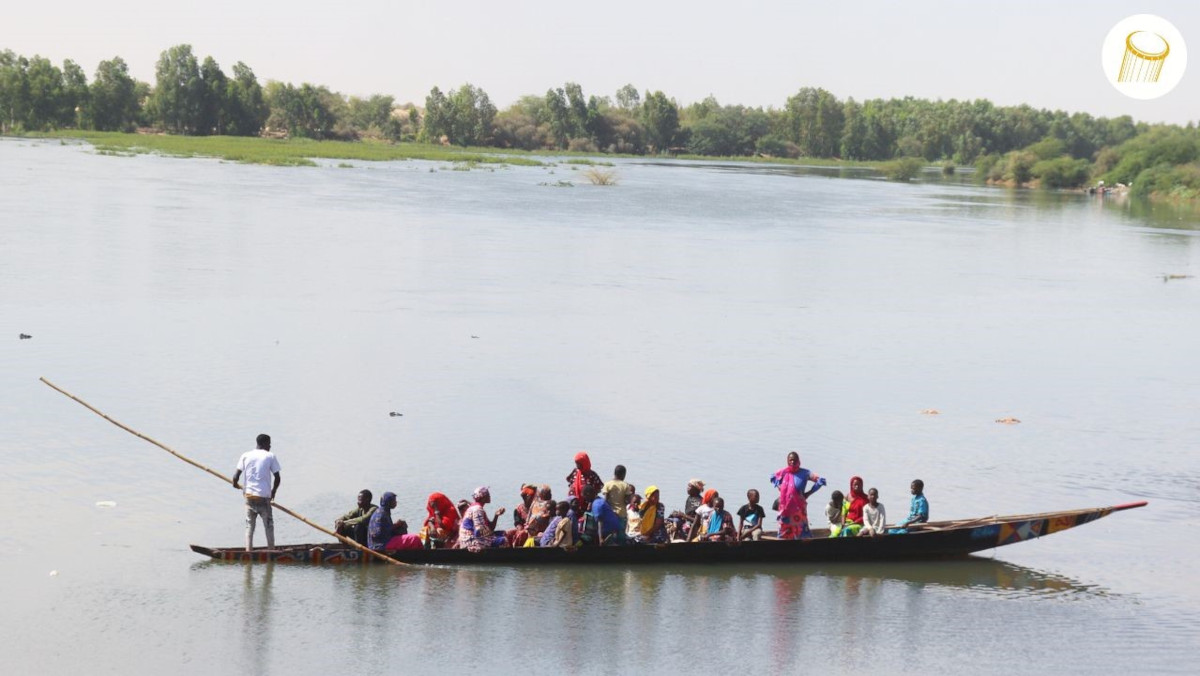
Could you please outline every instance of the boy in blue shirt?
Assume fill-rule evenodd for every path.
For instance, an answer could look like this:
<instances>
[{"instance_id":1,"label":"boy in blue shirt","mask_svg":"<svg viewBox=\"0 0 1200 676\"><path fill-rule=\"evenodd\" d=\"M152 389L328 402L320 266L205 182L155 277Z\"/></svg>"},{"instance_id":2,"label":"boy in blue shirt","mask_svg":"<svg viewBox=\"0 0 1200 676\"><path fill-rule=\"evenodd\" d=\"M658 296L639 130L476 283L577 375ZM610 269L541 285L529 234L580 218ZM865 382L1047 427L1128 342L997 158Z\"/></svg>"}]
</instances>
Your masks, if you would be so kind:
<instances>
[{"instance_id":1,"label":"boy in blue shirt","mask_svg":"<svg viewBox=\"0 0 1200 676\"><path fill-rule=\"evenodd\" d=\"M909 526L922 523L926 523L929 519L929 505L927 500L923 494L923 489L924 485L922 480L918 479L911 482L911 492L913 496L910 505L910 512L906 520L896 526L899 528L905 528Z\"/></svg>"}]
</instances>

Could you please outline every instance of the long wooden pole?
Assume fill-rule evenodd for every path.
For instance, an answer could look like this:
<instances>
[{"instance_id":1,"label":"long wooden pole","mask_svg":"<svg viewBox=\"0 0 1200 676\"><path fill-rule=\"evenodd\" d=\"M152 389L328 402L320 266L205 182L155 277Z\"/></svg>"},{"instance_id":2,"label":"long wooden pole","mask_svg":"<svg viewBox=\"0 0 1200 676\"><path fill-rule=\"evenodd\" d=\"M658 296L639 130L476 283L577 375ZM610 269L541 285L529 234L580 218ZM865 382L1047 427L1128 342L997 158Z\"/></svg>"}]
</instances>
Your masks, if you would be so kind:
<instances>
[{"instance_id":1,"label":"long wooden pole","mask_svg":"<svg viewBox=\"0 0 1200 676\"><path fill-rule=\"evenodd\" d=\"M81 399L61 388L42 377L41 382L78 403L118 427L164 450L187 463L204 471L220 479L224 482L232 485L232 479L204 465L189 458L154 439L135 430L112 418ZM287 514L316 529L334 538L367 554L396 565L410 565L378 551L365 547L359 543L327 529L313 522L292 510L272 500L272 505Z\"/></svg>"}]
</instances>

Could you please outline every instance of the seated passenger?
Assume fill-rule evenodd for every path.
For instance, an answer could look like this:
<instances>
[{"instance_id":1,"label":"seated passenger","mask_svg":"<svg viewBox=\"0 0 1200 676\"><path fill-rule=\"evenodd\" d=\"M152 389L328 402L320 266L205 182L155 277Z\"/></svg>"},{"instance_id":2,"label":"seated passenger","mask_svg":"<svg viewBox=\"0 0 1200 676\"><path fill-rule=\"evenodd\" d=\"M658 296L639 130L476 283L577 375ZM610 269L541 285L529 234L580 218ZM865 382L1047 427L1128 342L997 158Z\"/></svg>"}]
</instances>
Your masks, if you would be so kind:
<instances>
[{"instance_id":1,"label":"seated passenger","mask_svg":"<svg viewBox=\"0 0 1200 676\"><path fill-rule=\"evenodd\" d=\"M733 526L732 517L724 508L724 500L718 496L713 499L709 512L702 526L702 539L706 541L721 542L736 542L738 538Z\"/></svg>"},{"instance_id":2,"label":"seated passenger","mask_svg":"<svg viewBox=\"0 0 1200 676\"><path fill-rule=\"evenodd\" d=\"M468 507L460 524L459 533L459 547L473 551L494 547L501 547L506 545L505 535L496 535L495 530L496 522L506 509L502 507L498 508L491 520L486 516L485 505L491 501L489 487L481 486L474 491L473 495L474 503Z\"/></svg>"},{"instance_id":3,"label":"seated passenger","mask_svg":"<svg viewBox=\"0 0 1200 676\"><path fill-rule=\"evenodd\" d=\"M599 496L596 491L589 486L584 489L586 495L591 501L591 514L595 521L597 529L596 540L600 545L624 545L626 540L625 529L621 519L603 494Z\"/></svg>"},{"instance_id":4,"label":"seated passenger","mask_svg":"<svg viewBox=\"0 0 1200 676\"><path fill-rule=\"evenodd\" d=\"M759 503L760 495L756 489L749 489L747 493L747 503L738 510L739 524L738 529L739 539L744 540L748 539L757 541L761 538L763 531L763 523L765 519L765 512Z\"/></svg>"},{"instance_id":5,"label":"seated passenger","mask_svg":"<svg viewBox=\"0 0 1200 676\"><path fill-rule=\"evenodd\" d=\"M719 492L715 489L708 489L703 494L701 504L696 508L692 523L688 525L689 541L700 540L706 535L705 530L708 519L713 510L714 501L719 498Z\"/></svg>"},{"instance_id":6,"label":"seated passenger","mask_svg":"<svg viewBox=\"0 0 1200 676\"><path fill-rule=\"evenodd\" d=\"M570 504L565 501L559 501L556 507L556 515L550 522L539 542L539 546L546 547L570 547L574 545L574 529L570 515Z\"/></svg>"},{"instance_id":7,"label":"seated passenger","mask_svg":"<svg viewBox=\"0 0 1200 676\"><path fill-rule=\"evenodd\" d=\"M427 518L420 534L427 548L444 548L451 547L456 543L459 520L459 514L453 502L446 496L438 491L430 495L427 501Z\"/></svg>"},{"instance_id":8,"label":"seated passenger","mask_svg":"<svg viewBox=\"0 0 1200 676\"><path fill-rule=\"evenodd\" d=\"M844 502L843 525L840 536L856 536L863 526L863 507L868 503L868 496L863 490L863 481L861 477L853 476L850 482L850 491Z\"/></svg>"},{"instance_id":9,"label":"seated passenger","mask_svg":"<svg viewBox=\"0 0 1200 676\"><path fill-rule=\"evenodd\" d=\"M911 500L909 516L903 521L896 527L902 529L909 527L909 526L928 522L929 518L929 505L927 500L923 494L923 489L924 485L922 480L918 479L912 482L910 488L913 496Z\"/></svg>"},{"instance_id":10,"label":"seated passenger","mask_svg":"<svg viewBox=\"0 0 1200 676\"><path fill-rule=\"evenodd\" d=\"M666 544L669 540L665 523L664 510L660 501L660 492L656 486L649 486L646 490L646 496L641 502L638 512L639 524L634 540L639 543Z\"/></svg>"},{"instance_id":11,"label":"seated passenger","mask_svg":"<svg viewBox=\"0 0 1200 676\"><path fill-rule=\"evenodd\" d=\"M876 536L886 534L886 514L883 503L878 502L878 492L874 487L868 490L868 504L864 506L863 510L864 522L862 530L859 533L860 536Z\"/></svg>"},{"instance_id":12,"label":"seated passenger","mask_svg":"<svg viewBox=\"0 0 1200 676\"><path fill-rule=\"evenodd\" d=\"M844 524L844 517L845 509L844 497L841 491L835 490L831 495L831 499L826 508L825 513L829 523L829 537L838 537Z\"/></svg>"},{"instance_id":13,"label":"seated passenger","mask_svg":"<svg viewBox=\"0 0 1200 676\"><path fill-rule=\"evenodd\" d=\"M631 539L635 537L639 532L640 518L639 512L641 503L641 497L635 493L630 497L629 502L626 507L627 521L626 531L627 537Z\"/></svg>"},{"instance_id":14,"label":"seated passenger","mask_svg":"<svg viewBox=\"0 0 1200 676\"><path fill-rule=\"evenodd\" d=\"M386 492L381 496L380 504L370 519L368 530L368 545L372 550L381 551L394 551L404 549L419 549L423 546L418 536L407 534L407 523L401 519L392 520L391 512L397 505L396 495L391 492Z\"/></svg>"},{"instance_id":15,"label":"seated passenger","mask_svg":"<svg viewBox=\"0 0 1200 676\"><path fill-rule=\"evenodd\" d=\"M377 508L372 503L373 496L370 490L364 489L358 493L356 508L348 512L335 521L335 532L339 535L352 539L364 546L368 546L368 532L370 519Z\"/></svg>"},{"instance_id":16,"label":"seated passenger","mask_svg":"<svg viewBox=\"0 0 1200 676\"><path fill-rule=\"evenodd\" d=\"M514 511L514 528L505 532L507 541L514 547L523 546L529 535L526 527L531 513L531 507L536 494L536 488L530 484L521 484L520 495L522 502Z\"/></svg>"},{"instance_id":17,"label":"seated passenger","mask_svg":"<svg viewBox=\"0 0 1200 676\"><path fill-rule=\"evenodd\" d=\"M531 538L538 538L547 528L549 523L555 514L556 506L553 500L550 486L543 484L538 488L537 495L530 506L530 514L526 524L526 530Z\"/></svg>"},{"instance_id":18,"label":"seated passenger","mask_svg":"<svg viewBox=\"0 0 1200 676\"><path fill-rule=\"evenodd\" d=\"M696 511L702 503L701 493L704 491L705 483L697 478L688 482L687 486L685 503L683 512L676 511L671 513L667 523L667 529L671 540L686 540L690 526L696 516Z\"/></svg>"}]
</instances>

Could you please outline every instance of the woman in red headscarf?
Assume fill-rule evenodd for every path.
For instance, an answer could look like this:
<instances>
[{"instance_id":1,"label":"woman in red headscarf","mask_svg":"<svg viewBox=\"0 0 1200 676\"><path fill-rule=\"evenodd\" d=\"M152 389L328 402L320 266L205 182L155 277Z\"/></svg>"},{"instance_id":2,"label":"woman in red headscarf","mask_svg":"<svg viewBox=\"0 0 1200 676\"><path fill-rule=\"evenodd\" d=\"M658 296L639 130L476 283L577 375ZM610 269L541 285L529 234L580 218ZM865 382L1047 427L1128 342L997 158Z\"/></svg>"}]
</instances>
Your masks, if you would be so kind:
<instances>
[{"instance_id":1,"label":"woman in red headscarf","mask_svg":"<svg viewBox=\"0 0 1200 676\"><path fill-rule=\"evenodd\" d=\"M426 506L428 516L421 534L428 548L439 548L453 545L457 537L459 514L455 504L446 496L438 491L428 497Z\"/></svg>"},{"instance_id":2,"label":"woman in red headscarf","mask_svg":"<svg viewBox=\"0 0 1200 676\"><path fill-rule=\"evenodd\" d=\"M506 536L509 542L515 547L523 546L530 534L528 530L528 522L531 515L531 509L536 493L536 488L531 484L522 484L520 491L522 504L517 506L514 512L514 528L506 532Z\"/></svg>"},{"instance_id":3,"label":"woman in red headscarf","mask_svg":"<svg viewBox=\"0 0 1200 676\"><path fill-rule=\"evenodd\" d=\"M586 510L588 506L582 505L584 487L588 485L595 487L598 495L602 489L604 483L596 472L591 469L591 462L587 452L581 451L574 458L576 467L566 478L569 487L568 492L568 497L579 501L581 506Z\"/></svg>"},{"instance_id":4,"label":"woman in red headscarf","mask_svg":"<svg viewBox=\"0 0 1200 676\"><path fill-rule=\"evenodd\" d=\"M863 490L863 479L858 476L853 476L850 481L850 491L844 503L842 535L847 536L856 536L863 526L863 507L869 503L869 498Z\"/></svg>"}]
</instances>

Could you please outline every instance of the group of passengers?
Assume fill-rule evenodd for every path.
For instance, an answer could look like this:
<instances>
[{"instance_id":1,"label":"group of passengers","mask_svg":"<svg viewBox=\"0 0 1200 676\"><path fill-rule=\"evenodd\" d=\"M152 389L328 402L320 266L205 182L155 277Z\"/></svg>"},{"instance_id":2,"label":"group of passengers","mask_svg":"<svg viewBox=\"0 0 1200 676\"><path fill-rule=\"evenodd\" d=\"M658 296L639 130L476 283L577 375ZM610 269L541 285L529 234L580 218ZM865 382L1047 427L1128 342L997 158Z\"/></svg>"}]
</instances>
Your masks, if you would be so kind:
<instances>
[{"instance_id":1,"label":"group of passengers","mask_svg":"<svg viewBox=\"0 0 1200 676\"><path fill-rule=\"evenodd\" d=\"M699 480L689 480L683 510L666 513L658 486L648 486L640 496L634 486L625 481L626 468L618 464L611 480L604 482L592 468L589 456L583 451L575 455L575 468L566 477L567 499L555 502L550 485L521 485L521 503L513 510L513 528L498 529L498 520L507 510L499 506L489 518L486 508L492 499L487 485L473 490L472 499L455 502L441 492L431 493L426 502L427 517L417 533L410 533L407 522L392 517L397 495L386 491L376 507L368 490L360 491L356 508L335 521L336 533L378 551L429 548L461 548L475 551L495 547L569 547L584 545L665 544L675 542L732 542L763 539L765 515L757 489L747 491L747 502L737 511L737 525L718 492ZM849 496L835 490L826 511L830 537L873 536L902 532L908 527L928 520L928 506L920 479L912 482L912 506L908 519L888 529L885 510L874 487L864 493L861 477L851 478ZM797 452L789 453L786 466L770 478L780 495L773 507L778 513L778 539L804 539L814 537L807 517L807 498L826 484L826 480L801 466Z\"/></svg>"}]
</instances>

